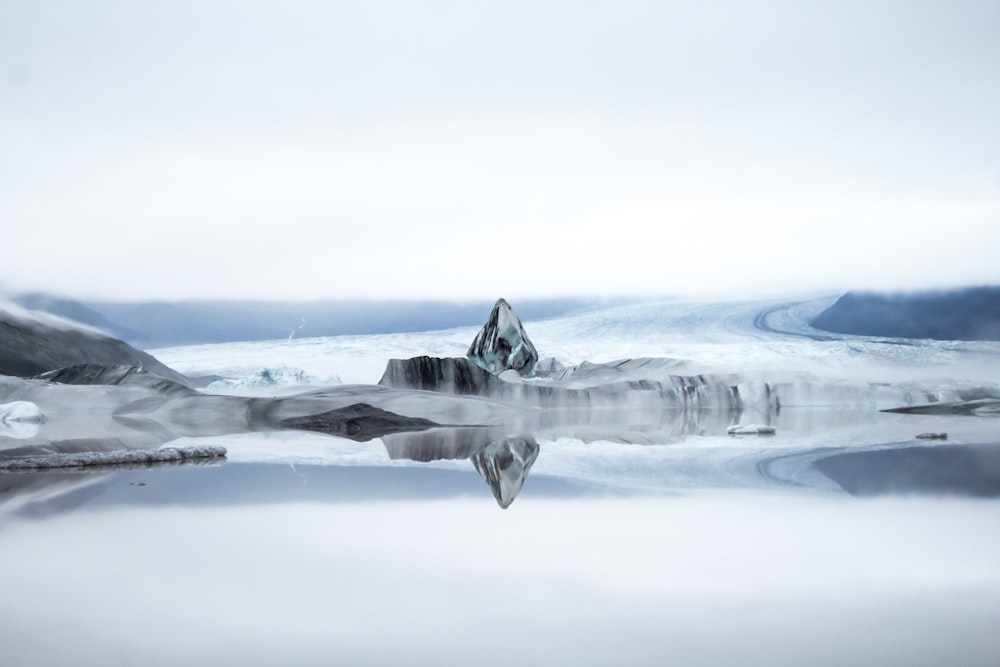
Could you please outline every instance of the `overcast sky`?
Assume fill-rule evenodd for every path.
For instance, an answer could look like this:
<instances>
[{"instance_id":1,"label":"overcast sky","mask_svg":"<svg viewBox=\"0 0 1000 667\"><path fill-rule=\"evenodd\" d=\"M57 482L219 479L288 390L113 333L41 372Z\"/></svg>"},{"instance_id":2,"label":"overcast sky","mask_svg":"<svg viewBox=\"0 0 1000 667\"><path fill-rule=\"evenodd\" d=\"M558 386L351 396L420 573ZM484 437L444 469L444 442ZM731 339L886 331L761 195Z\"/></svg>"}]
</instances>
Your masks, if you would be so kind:
<instances>
[{"instance_id":1,"label":"overcast sky","mask_svg":"<svg viewBox=\"0 0 1000 667\"><path fill-rule=\"evenodd\" d=\"M1000 282L1000 1L561 2L377 1L0 1L0 291L47 290L71 296L129 299L219 297L308 299L330 297L474 298L567 296L716 295L746 296L857 288L917 288Z\"/></svg>"}]
</instances>

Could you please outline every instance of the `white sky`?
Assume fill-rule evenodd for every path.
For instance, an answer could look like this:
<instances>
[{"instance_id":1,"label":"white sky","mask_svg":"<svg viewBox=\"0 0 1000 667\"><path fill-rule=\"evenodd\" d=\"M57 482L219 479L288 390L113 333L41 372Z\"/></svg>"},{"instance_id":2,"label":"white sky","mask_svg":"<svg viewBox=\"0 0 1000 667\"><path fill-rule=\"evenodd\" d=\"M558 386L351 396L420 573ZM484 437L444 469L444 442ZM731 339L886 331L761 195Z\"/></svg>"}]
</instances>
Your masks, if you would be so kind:
<instances>
[{"instance_id":1,"label":"white sky","mask_svg":"<svg viewBox=\"0 0 1000 667\"><path fill-rule=\"evenodd\" d=\"M367 1L182 2L0 0L0 291L39 289L75 296L133 299L205 297L289 298L359 297L480 298L573 295L760 295L830 289L939 287L1000 281L1000 1L569 2Z\"/></svg>"}]
</instances>

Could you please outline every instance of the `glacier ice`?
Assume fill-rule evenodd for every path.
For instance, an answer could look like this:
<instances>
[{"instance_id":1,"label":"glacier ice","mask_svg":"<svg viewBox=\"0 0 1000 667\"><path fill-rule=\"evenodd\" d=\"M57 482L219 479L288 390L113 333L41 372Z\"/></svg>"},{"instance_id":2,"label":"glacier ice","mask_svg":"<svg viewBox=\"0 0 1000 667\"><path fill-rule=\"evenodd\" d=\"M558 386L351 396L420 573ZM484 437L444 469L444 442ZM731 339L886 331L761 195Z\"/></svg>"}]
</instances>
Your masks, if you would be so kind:
<instances>
[{"instance_id":1,"label":"glacier ice","mask_svg":"<svg viewBox=\"0 0 1000 667\"><path fill-rule=\"evenodd\" d=\"M486 323L476 336L467 353L467 357L477 365L492 373L498 373L512 368L523 376L529 376L533 374L534 367L538 360L538 354L534 346L528 338L520 320L507 301L502 298L497 300Z\"/></svg>"},{"instance_id":2,"label":"glacier ice","mask_svg":"<svg viewBox=\"0 0 1000 667\"><path fill-rule=\"evenodd\" d=\"M340 378L336 376L323 377L321 381L300 368L283 366L265 367L248 375L237 378L225 378L211 382L204 389L209 392L220 392L229 393L266 391L281 388L298 387L321 384L325 386L342 384Z\"/></svg>"}]
</instances>

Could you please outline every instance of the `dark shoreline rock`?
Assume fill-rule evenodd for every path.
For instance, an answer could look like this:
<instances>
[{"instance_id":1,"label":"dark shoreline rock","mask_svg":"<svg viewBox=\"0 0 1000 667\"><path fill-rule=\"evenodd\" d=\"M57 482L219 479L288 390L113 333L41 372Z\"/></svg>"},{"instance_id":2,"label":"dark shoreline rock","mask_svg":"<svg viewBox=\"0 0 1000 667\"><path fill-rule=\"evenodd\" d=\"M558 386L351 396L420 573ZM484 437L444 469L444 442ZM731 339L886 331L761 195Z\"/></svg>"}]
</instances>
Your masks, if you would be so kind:
<instances>
[{"instance_id":1,"label":"dark shoreline rock","mask_svg":"<svg viewBox=\"0 0 1000 667\"><path fill-rule=\"evenodd\" d=\"M331 434L361 442L368 441L387 434L426 430L440 425L428 419L408 417L394 413L363 403L358 403L348 406L316 414L283 419L279 423L282 428Z\"/></svg>"},{"instance_id":2,"label":"dark shoreline rock","mask_svg":"<svg viewBox=\"0 0 1000 667\"><path fill-rule=\"evenodd\" d=\"M0 471L19 471L42 470L57 468L146 464L169 462L180 462L190 460L223 458L227 454L225 447L211 446L198 446L196 447L170 447L142 450L129 449L125 450L96 452L90 451L75 453L26 456L19 458L0 459Z\"/></svg>"}]
</instances>

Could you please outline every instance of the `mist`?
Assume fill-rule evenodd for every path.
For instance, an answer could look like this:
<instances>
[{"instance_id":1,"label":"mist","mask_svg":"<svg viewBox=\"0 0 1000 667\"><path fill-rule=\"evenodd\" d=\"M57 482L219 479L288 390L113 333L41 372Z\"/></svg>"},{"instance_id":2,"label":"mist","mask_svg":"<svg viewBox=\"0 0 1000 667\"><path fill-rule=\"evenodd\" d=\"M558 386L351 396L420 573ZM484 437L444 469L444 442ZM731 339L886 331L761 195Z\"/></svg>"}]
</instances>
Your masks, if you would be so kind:
<instances>
[{"instance_id":1,"label":"mist","mask_svg":"<svg viewBox=\"0 0 1000 667\"><path fill-rule=\"evenodd\" d=\"M8 620L0 634L13 662L192 664L292 662L317 665L365 658L367 664L395 664L416 655L422 663L508 664L511 650L546 664L662 664L663 659L706 664L773 664L778 662L838 665L877 658L880 664L934 665L960 658L964 665L994 664L1000 655L991 633L1000 581L995 565L1000 549L995 529L996 503L918 499L851 500L840 497L701 493L690 497L624 501L523 499L515 512L484 512L475 500L263 505L191 509L166 506L151 512L122 508L85 511L66 518L9 526L0 533L5 559L0 607ZM59 641L46 640L58 626Z\"/></svg>"},{"instance_id":2,"label":"mist","mask_svg":"<svg viewBox=\"0 0 1000 667\"><path fill-rule=\"evenodd\" d=\"M785 0L763 3L570 3L336 3L129 3L92 0L78 3L7 3L0 10L0 117L0 213L8 255L0 269L0 279L16 292L40 290L88 299L459 299L638 296L764 296L796 290L907 289L997 282L994 256L1000 212L999 101L994 80L1000 13L992 2L916 3L894 0L829 6Z\"/></svg>"}]
</instances>

